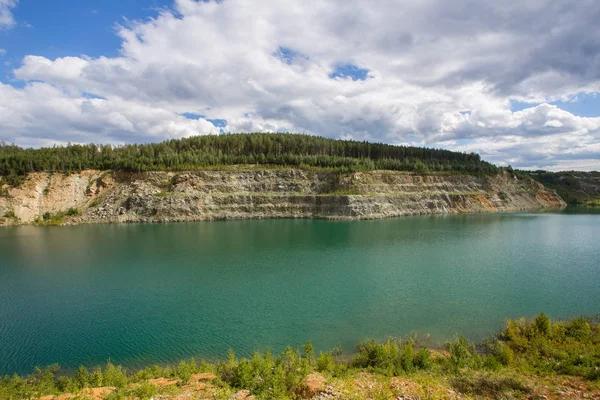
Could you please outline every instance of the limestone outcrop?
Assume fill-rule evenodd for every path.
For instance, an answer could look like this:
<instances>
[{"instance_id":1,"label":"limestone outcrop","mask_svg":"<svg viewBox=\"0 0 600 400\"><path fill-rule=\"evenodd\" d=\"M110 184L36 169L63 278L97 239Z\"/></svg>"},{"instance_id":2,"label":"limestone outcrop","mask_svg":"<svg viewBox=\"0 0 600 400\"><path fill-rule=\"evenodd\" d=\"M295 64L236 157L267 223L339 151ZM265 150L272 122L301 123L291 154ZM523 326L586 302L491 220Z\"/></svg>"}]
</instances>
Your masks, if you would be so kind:
<instances>
[{"instance_id":1,"label":"limestone outcrop","mask_svg":"<svg viewBox=\"0 0 600 400\"><path fill-rule=\"evenodd\" d=\"M68 175L57 173L31 173L24 184L15 188L4 187L0 199L0 224L28 224L48 213L60 213L74 208L81 214L67 217L65 223L159 222L237 219L283 218L372 219L421 214L510 212L565 207L565 203L555 192L528 178L519 178L508 173L494 176L440 175L419 175L390 171L343 173L294 169L266 169L258 167L245 166L223 170L206 170L179 172L156 172L134 173L88 170Z\"/></svg>"}]
</instances>

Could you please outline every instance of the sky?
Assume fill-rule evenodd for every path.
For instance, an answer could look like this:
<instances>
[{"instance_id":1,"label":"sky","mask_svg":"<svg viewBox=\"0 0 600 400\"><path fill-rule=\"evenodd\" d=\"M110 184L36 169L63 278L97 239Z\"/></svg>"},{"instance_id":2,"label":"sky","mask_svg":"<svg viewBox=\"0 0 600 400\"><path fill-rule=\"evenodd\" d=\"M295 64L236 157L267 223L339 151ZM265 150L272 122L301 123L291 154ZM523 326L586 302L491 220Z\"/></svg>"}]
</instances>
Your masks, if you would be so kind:
<instances>
[{"instance_id":1,"label":"sky","mask_svg":"<svg viewBox=\"0 0 600 400\"><path fill-rule=\"evenodd\" d=\"M478 153L492 163L526 169L567 170L600 170L600 0L379 0L322 0L315 2L284 0L145 0L0 0L0 140L28 148L73 143L143 143L196 135L235 132L300 132L329 137L441 148Z\"/></svg>"}]
</instances>

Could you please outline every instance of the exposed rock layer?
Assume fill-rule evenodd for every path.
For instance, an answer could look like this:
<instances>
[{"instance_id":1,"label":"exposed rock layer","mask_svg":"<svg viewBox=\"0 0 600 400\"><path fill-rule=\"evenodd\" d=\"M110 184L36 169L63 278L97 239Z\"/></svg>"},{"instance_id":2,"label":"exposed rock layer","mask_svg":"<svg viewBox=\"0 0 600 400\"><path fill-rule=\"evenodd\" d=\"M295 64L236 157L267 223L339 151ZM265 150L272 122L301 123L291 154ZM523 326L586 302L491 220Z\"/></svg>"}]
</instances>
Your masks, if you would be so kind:
<instances>
[{"instance_id":1,"label":"exposed rock layer","mask_svg":"<svg viewBox=\"0 0 600 400\"><path fill-rule=\"evenodd\" d=\"M566 205L557 194L532 179L515 177L509 174L485 177L465 176L419 175L387 171L341 174L333 172L318 172L295 169L255 169L249 168L220 171L161 172L131 173L89 170L74 174L32 173L20 188L4 188L5 195L0 198L0 224L31 223L45 213L57 213L72 208L80 210L82 215L69 218L68 223L139 222L159 222L227 219L291 218L371 219L420 214L503 212L562 207Z\"/></svg>"}]
</instances>

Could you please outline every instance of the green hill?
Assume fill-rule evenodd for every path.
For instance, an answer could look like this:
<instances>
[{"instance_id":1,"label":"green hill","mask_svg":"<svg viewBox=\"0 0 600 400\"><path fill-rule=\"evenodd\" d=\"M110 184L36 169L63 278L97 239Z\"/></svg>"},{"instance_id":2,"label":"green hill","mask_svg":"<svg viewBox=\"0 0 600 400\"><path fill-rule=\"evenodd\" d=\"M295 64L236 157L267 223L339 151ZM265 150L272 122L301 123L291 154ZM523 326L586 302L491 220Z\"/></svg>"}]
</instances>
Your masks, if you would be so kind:
<instances>
[{"instance_id":1,"label":"green hill","mask_svg":"<svg viewBox=\"0 0 600 400\"><path fill-rule=\"evenodd\" d=\"M560 196L569 204L577 204L600 205L600 172L596 171L589 172L573 171L552 172L544 171L536 171L528 173L530 176L551 189L555 189Z\"/></svg>"},{"instance_id":2,"label":"green hill","mask_svg":"<svg viewBox=\"0 0 600 400\"><path fill-rule=\"evenodd\" d=\"M135 144L120 146L88 144L36 149L25 149L12 145L0 145L0 175L10 182L30 172L42 171L55 172L71 172L90 169L135 171L168 170L191 170L222 165L247 164L280 165L284 166L329 168L350 171L379 169L409 171L421 173L435 172L484 175L499 173L499 168L482 160L478 154L454 152L447 150L332 139L302 134L254 133L250 134L227 134L215 136L198 136L149 144Z\"/></svg>"}]
</instances>

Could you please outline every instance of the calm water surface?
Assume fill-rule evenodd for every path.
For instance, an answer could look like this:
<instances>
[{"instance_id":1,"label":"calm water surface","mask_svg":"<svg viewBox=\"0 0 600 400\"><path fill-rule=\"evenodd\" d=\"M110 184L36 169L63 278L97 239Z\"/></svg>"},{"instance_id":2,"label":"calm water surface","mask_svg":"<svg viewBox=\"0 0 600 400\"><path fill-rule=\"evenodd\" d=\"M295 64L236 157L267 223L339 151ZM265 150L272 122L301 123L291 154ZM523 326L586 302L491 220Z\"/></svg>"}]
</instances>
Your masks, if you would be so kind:
<instances>
[{"instance_id":1,"label":"calm water surface","mask_svg":"<svg viewBox=\"0 0 600 400\"><path fill-rule=\"evenodd\" d=\"M533 316L543 310L554 317L600 313L600 215L560 213L413 217L379 221L337 222L302 220L272 220L143 225L80 226L56 228L22 227L0 229L0 374L30 372L35 365L47 365L56 362L68 369L81 364L90 366L104 363L107 358L132 368L154 363L174 362L186 357L222 358L230 346L241 354L268 347L276 351L311 340L319 350L341 345L350 352L358 341L367 337L399 336L414 331L431 334L437 342L461 332L477 340L501 328L505 317Z\"/></svg>"}]
</instances>

